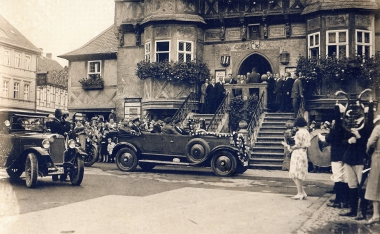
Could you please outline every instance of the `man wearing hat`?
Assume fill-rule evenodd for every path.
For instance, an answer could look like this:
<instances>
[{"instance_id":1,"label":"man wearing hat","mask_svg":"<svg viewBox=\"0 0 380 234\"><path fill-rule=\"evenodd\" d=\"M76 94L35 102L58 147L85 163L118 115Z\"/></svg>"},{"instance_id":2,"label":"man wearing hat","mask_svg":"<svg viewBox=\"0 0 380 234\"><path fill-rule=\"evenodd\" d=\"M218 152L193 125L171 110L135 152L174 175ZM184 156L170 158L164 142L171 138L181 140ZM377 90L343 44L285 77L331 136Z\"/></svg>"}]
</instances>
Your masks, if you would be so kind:
<instances>
[{"instance_id":1,"label":"man wearing hat","mask_svg":"<svg viewBox=\"0 0 380 234\"><path fill-rule=\"evenodd\" d=\"M65 129L64 130L64 125L62 123L62 116L63 114L61 109L56 109L55 111L53 120L50 123L51 134L52 133L57 133L61 135L64 135Z\"/></svg>"},{"instance_id":2,"label":"man wearing hat","mask_svg":"<svg viewBox=\"0 0 380 234\"><path fill-rule=\"evenodd\" d=\"M140 133L141 132L139 126L139 118L135 118L134 120L133 118L131 129L135 131L136 133Z\"/></svg>"},{"instance_id":3,"label":"man wearing hat","mask_svg":"<svg viewBox=\"0 0 380 234\"><path fill-rule=\"evenodd\" d=\"M170 134L181 135L180 133L176 131L174 127L170 124L172 120L170 117L166 117L164 120L165 125L161 128L162 133Z\"/></svg>"}]
</instances>

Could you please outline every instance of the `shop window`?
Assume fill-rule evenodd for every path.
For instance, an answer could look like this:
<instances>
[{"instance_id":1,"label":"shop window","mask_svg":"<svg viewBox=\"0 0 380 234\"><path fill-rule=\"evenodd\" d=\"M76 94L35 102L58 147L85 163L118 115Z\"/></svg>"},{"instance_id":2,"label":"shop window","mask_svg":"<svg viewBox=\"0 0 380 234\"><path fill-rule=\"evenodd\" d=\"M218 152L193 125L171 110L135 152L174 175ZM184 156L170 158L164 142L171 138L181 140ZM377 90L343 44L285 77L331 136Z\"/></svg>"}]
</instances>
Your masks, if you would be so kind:
<instances>
[{"instance_id":1,"label":"shop window","mask_svg":"<svg viewBox=\"0 0 380 234\"><path fill-rule=\"evenodd\" d=\"M327 31L327 56L332 57L339 58L348 57L348 31L346 30L341 30L337 31Z\"/></svg>"},{"instance_id":2,"label":"shop window","mask_svg":"<svg viewBox=\"0 0 380 234\"><path fill-rule=\"evenodd\" d=\"M309 57L316 58L318 58L320 54L320 33L318 32L319 33L309 34L308 37L308 43Z\"/></svg>"},{"instance_id":3,"label":"shop window","mask_svg":"<svg viewBox=\"0 0 380 234\"><path fill-rule=\"evenodd\" d=\"M170 41L156 41L155 53L156 55L156 62L170 61Z\"/></svg>"},{"instance_id":4,"label":"shop window","mask_svg":"<svg viewBox=\"0 0 380 234\"><path fill-rule=\"evenodd\" d=\"M151 60L151 43L149 42L145 44L145 60L146 62L150 62Z\"/></svg>"},{"instance_id":5,"label":"shop window","mask_svg":"<svg viewBox=\"0 0 380 234\"><path fill-rule=\"evenodd\" d=\"M7 50L5 50L4 53L4 65L10 66L10 52Z\"/></svg>"},{"instance_id":6,"label":"shop window","mask_svg":"<svg viewBox=\"0 0 380 234\"><path fill-rule=\"evenodd\" d=\"M20 68L21 66L21 54L19 53L15 53L15 66L16 68Z\"/></svg>"},{"instance_id":7,"label":"shop window","mask_svg":"<svg viewBox=\"0 0 380 234\"><path fill-rule=\"evenodd\" d=\"M88 73L89 77L91 75L101 75L101 61L97 60L99 61L89 61L88 64Z\"/></svg>"},{"instance_id":8,"label":"shop window","mask_svg":"<svg viewBox=\"0 0 380 234\"><path fill-rule=\"evenodd\" d=\"M31 56L27 55L25 57L25 69L27 70L31 70Z\"/></svg>"},{"instance_id":9,"label":"shop window","mask_svg":"<svg viewBox=\"0 0 380 234\"><path fill-rule=\"evenodd\" d=\"M366 58L372 56L372 47L371 32L369 31L360 30L356 30L356 54L360 56L362 56Z\"/></svg>"},{"instance_id":10,"label":"shop window","mask_svg":"<svg viewBox=\"0 0 380 234\"><path fill-rule=\"evenodd\" d=\"M28 84L24 84L24 100L29 100L30 85Z\"/></svg>"},{"instance_id":11,"label":"shop window","mask_svg":"<svg viewBox=\"0 0 380 234\"><path fill-rule=\"evenodd\" d=\"M14 83L13 98L18 99L19 99L20 85L20 83L18 82L14 82Z\"/></svg>"},{"instance_id":12,"label":"shop window","mask_svg":"<svg viewBox=\"0 0 380 234\"><path fill-rule=\"evenodd\" d=\"M9 96L9 82L8 80L4 80L3 83L3 88L2 92L3 90L3 95L1 96L8 98Z\"/></svg>"},{"instance_id":13,"label":"shop window","mask_svg":"<svg viewBox=\"0 0 380 234\"><path fill-rule=\"evenodd\" d=\"M193 60L193 43L191 42L187 42L182 41L178 42L178 61L181 62L188 62L192 60Z\"/></svg>"}]
</instances>

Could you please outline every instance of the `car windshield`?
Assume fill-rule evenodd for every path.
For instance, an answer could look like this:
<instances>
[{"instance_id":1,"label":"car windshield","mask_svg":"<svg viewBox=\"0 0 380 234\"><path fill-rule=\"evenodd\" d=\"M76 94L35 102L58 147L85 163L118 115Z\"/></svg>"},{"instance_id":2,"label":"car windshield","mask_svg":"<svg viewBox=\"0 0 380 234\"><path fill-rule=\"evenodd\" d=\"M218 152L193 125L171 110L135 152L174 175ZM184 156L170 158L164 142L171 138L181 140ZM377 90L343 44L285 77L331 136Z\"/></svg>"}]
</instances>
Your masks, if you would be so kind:
<instances>
[{"instance_id":1,"label":"car windshield","mask_svg":"<svg viewBox=\"0 0 380 234\"><path fill-rule=\"evenodd\" d=\"M44 121L42 117L26 116L13 116L11 119L11 129L14 130L33 131L43 131L44 129Z\"/></svg>"}]
</instances>

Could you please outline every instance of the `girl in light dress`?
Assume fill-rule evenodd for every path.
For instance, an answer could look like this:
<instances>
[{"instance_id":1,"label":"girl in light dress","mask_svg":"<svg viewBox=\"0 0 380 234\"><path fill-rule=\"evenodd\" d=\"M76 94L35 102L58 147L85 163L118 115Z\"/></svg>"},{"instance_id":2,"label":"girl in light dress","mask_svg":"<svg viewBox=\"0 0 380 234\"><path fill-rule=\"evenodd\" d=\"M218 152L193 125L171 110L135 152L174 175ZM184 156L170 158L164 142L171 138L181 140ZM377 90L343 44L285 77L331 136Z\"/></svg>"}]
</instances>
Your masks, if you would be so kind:
<instances>
[{"instance_id":1,"label":"girl in light dress","mask_svg":"<svg viewBox=\"0 0 380 234\"><path fill-rule=\"evenodd\" d=\"M309 133L306 120L302 117L297 117L294 122L294 126L298 129L294 137L295 145L291 146L285 143L283 143L288 149L291 153L290 167L289 172L289 177L293 179L297 187L297 194L291 198L297 200L302 200L306 199L307 195L303 188L303 184L306 178L308 172L308 168L307 149L310 145L310 133Z\"/></svg>"}]
</instances>

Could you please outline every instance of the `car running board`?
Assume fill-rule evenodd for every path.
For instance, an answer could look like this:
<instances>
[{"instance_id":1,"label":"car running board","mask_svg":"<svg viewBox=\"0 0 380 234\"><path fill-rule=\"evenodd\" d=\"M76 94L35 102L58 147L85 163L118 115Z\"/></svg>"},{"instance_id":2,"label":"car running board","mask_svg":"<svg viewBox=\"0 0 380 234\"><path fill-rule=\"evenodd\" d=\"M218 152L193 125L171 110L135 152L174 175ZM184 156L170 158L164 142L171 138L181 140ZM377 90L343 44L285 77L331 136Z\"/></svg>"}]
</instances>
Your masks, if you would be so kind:
<instances>
[{"instance_id":1,"label":"car running board","mask_svg":"<svg viewBox=\"0 0 380 234\"><path fill-rule=\"evenodd\" d=\"M139 160L139 162L148 163L158 164L167 165L177 165L188 166L192 166L197 165L196 163L192 163L178 162L165 161L149 160Z\"/></svg>"}]
</instances>

